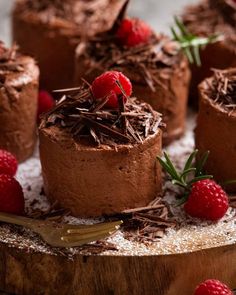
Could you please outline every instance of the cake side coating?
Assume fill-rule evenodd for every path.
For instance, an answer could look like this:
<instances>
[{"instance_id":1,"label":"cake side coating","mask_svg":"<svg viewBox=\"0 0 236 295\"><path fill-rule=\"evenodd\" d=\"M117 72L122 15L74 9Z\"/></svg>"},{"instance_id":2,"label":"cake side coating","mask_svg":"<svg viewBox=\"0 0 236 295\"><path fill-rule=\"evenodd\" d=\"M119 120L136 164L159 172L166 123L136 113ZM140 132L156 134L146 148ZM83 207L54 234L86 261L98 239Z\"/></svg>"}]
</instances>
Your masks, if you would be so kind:
<instances>
[{"instance_id":1,"label":"cake side coating","mask_svg":"<svg viewBox=\"0 0 236 295\"><path fill-rule=\"evenodd\" d=\"M197 36L207 37L216 34L221 34L223 39L224 40L208 45L200 51L202 66L198 68L195 64L191 65L192 77L190 91L190 99L194 105L197 105L198 97L198 93L197 88L198 84L206 78L211 76L211 68L223 69L235 66L236 64L236 52L235 48L236 42L236 34L235 27L236 23L235 12L235 8L228 7L226 1L218 1L202 0L198 4L187 6L183 13L182 18L185 25L190 32ZM230 15L229 10L232 12ZM227 2L233 2L232 0ZM225 7L227 8L225 12Z\"/></svg>"},{"instance_id":2,"label":"cake side coating","mask_svg":"<svg viewBox=\"0 0 236 295\"><path fill-rule=\"evenodd\" d=\"M42 170L44 181L44 188L47 196L53 201L57 200L62 208L69 208L74 216L100 216L106 214L113 214L121 212L126 209L144 206L148 204L161 190L161 171L155 160L156 156L161 154L161 130L140 144L133 146L120 146L117 150L105 146L97 149L75 143L69 138L63 138L66 142L66 146L60 140L53 141L50 134L54 131L58 134L58 130L54 130L49 130L40 130L40 154L42 165Z\"/></svg>"},{"instance_id":3,"label":"cake side coating","mask_svg":"<svg viewBox=\"0 0 236 295\"><path fill-rule=\"evenodd\" d=\"M88 1L41 1L19 0L15 5L12 14L13 40L19 44L21 51L34 57L38 62L41 73L41 88L48 90L69 87L73 85L74 66L74 51L81 38L86 38L100 32L110 29L123 6L126 4L126 0L114 1Z\"/></svg>"},{"instance_id":4,"label":"cake side coating","mask_svg":"<svg viewBox=\"0 0 236 295\"><path fill-rule=\"evenodd\" d=\"M206 169L208 173L213 174L215 179L219 182L223 182L236 179L236 139L235 135L236 131L236 104L234 100L235 96L234 91L236 83L236 69L220 72L217 71L214 76L203 81L199 86L200 102L200 107L195 134L196 142L196 146L199 150L201 155L208 150L210 151L210 157L206 164ZM231 93L232 97L232 101L221 101L221 90L226 97ZM227 186L227 190L236 192L236 186L234 185Z\"/></svg>"},{"instance_id":5,"label":"cake side coating","mask_svg":"<svg viewBox=\"0 0 236 295\"><path fill-rule=\"evenodd\" d=\"M75 80L78 84L82 77L91 82L98 74L109 69L121 71L127 75L132 80L134 94L151 105L154 109L163 114L163 120L167 126L163 134L164 144L168 144L173 140L180 137L183 133L185 129L186 108L188 93L188 87L190 79L190 73L187 60L184 55L180 53L178 45L167 37L163 35L153 35L152 39L148 45L143 45L132 48L125 48L117 44L115 37L109 32L102 36L98 37L91 41L80 44L76 50L76 67Z\"/></svg>"},{"instance_id":6,"label":"cake side coating","mask_svg":"<svg viewBox=\"0 0 236 295\"><path fill-rule=\"evenodd\" d=\"M36 140L36 121L37 107L38 85L39 71L37 66L32 58L26 56L18 55L14 48L8 50L5 47L0 54L0 111L0 147L13 153L19 161L23 161L32 155ZM7 60L6 56L10 57Z\"/></svg>"}]
</instances>

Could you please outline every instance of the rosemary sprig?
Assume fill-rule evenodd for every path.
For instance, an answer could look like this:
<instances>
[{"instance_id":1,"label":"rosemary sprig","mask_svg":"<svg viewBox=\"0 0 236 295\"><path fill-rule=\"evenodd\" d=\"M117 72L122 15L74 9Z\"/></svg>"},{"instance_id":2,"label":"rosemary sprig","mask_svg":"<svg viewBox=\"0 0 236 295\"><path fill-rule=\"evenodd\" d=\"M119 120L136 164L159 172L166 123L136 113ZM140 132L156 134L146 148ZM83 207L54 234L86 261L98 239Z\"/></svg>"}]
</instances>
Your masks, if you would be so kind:
<instances>
[{"instance_id":1,"label":"rosemary sprig","mask_svg":"<svg viewBox=\"0 0 236 295\"><path fill-rule=\"evenodd\" d=\"M172 183L181 187L185 190L185 193L188 193L191 189L192 184L200 180L213 178L213 176L211 175L206 175L203 173L203 169L209 155L209 151L203 154L201 158L197 160L196 157L198 153L198 150L196 150L192 152L187 160L185 165L183 171L178 171L171 161L168 155L164 151L164 158L162 158L158 156L157 158L160 163L162 166L171 177L172 179Z\"/></svg>"},{"instance_id":2,"label":"rosemary sprig","mask_svg":"<svg viewBox=\"0 0 236 295\"><path fill-rule=\"evenodd\" d=\"M189 32L182 22L178 17L174 18L175 23L175 27L171 26L171 30L173 37L173 39L179 43L180 47L183 51L191 64L195 63L197 66L201 66L200 49L209 44L214 43L218 41L220 41L221 37L219 34L215 34L208 37L199 37L194 35Z\"/></svg>"}]
</instances>

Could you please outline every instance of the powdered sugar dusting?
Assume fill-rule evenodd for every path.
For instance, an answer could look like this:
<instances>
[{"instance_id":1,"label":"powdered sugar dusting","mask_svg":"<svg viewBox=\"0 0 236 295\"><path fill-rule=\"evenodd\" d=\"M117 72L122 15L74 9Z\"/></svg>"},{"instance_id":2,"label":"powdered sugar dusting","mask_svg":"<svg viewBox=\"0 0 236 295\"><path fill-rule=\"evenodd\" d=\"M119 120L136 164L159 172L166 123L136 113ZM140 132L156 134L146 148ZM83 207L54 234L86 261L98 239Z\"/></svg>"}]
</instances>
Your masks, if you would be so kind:
<instances>
[{"instance_id":1,"label":"powdered sugar dusting","mask_svg":"<svg viewBox=\"0 0 236 295\"><path fill-rule=\"evenodd\" d=\"M230 208L224 218L216 223L204 222L188 217L180 207L173 207L174 199L174 193L175 189L169 180L164 185L165 194L164 198L170 205L171 210L180 224L179 228L173 229L168 229L165 235L159 241L146 244L132 241L126 239L121 230L106 240L117 247L117 251L110 250L102 253L102 255L161 255L177 253L185 253L202 249L232 244L236 242L236 213L235 209ZM23 187L26 200L26 212L30 214L35 210L47 211L50 207L48 202L42 191L43 183L39 158L37 148L32 158L20 165L17 178ZM29 230L14 226L2 224L0 227L0 242L6 243L11 247L16 247L26 251L35 251L55 255L66 255L69 257L82 252L81 248L66 249L62 251L56 248L52 248L43 242L40 237ZM175 159L177 166L181 168L187 156L191 153L194 148L193 130L195 123L195 115L190 114L187 125L188 127L184 137L172 144L167 150L170 156ZM75 224L91 224L103 221L103 219L84 219L67 216L63 221Z\"/></svg>"}]
</instances>

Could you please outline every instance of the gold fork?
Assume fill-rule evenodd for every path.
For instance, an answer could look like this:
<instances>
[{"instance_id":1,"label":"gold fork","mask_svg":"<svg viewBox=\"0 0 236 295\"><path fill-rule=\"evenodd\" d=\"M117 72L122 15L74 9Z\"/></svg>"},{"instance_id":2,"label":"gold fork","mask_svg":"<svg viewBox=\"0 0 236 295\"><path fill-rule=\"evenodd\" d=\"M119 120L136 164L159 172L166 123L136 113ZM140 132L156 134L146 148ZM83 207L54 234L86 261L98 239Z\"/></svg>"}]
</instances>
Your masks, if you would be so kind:
<instances>
[{"instance_id":1,"label":"gold fork","mask_svg":"<svg viewBox=\"0 0 236 295\"><path fill-rule=\"evenodd\" d=\"M4 222L18 225L26 227L39 234L46 243L54 247L74 247L79 246L95 241L105 238L111 235L117 231L122 223L122 221L109 222L90 225L77 225L63 224L50 221L35 220L31 218L13 215L5 213L0 213L0 221Z\"/></svg>"}]
</instances>

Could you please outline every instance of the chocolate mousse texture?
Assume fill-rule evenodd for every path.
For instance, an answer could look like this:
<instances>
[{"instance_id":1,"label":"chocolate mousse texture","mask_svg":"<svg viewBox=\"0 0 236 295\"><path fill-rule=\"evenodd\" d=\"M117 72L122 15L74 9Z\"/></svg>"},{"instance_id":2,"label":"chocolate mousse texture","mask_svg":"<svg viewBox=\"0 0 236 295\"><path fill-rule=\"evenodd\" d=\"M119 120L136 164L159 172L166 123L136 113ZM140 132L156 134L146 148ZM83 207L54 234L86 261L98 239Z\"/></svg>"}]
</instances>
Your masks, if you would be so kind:
<instances>
[{"instance_id":1,"label":"chocolate mousse texture","mask_svg":"<svg viewBox=\"0 0 236 295\"><path fill-rule=\"evenodd\" d=\"M203 81L199 86L200 100L199 112L197 122L196 133L195 131L196 147L199 149L200 155L209 150L210 152L209 158L206 164L206 169L208 173L212 174L217 181L222 182L233 180L236 180L236 100L236 69L220 70L215 70L213 76ZM227 185L226 188L229 191L236 192L236 184L231 185Z\"/></svg>"},{"instance_id":2,"label":"chocolate mousse texture","mask_svg":"<svg viewBox=\"0 0 236 295\"><path fill-rule=\"evenodd\" d=\"M232 0L203 0L197 4L186 7L182 17L185 25L189 31L195 35L205 37L217 34L223 38L218 42L207 45L200 53L201 56L202 66L198 68L195 64L191 65L192 74L192 78L190 90L190 102L196 106L198 101L198 84L206 78L212 76L211 68L224 69L236 66L236 2Z\"/></svg>"},{"instance_id":3,"label":"chocolate mousse texture","mask_svg":"<svg viewBox=\"0 0 236 295\"><path fill-rule=\"evenodd\" d=\"M163 143L167 144L178 138L184 133L185 125L188 91L190 79L190 72L187 59L179 49L178 44L161 34L154 34L150 40L149 44L145 44L130 48L120 45L117 40L113 29L92 39L87 42L80 43L76 50L76 65L75 80L78 84L82 77L90 82L98 75L107 70L117 70L122 72L128 76L132 82L134 95L138 96L142 100L148 103L157 111L163 114L163 120L166 125L163 135Z\"/></svg>"},{"instance_id":4,"label":"chocolate mousse texture","mask_svg":"<svg viewBox=\"0 0 236 295\"><path fill-rule=\"evenodd\" d=\"M36 138L36 119L38 99L38 90L39 70L34 60L30 57L19 54L15 45L8 49L0 41L0 148L7 150L14 154L20 162L23 161L32 155L34 149Z\"/></svg>"},{"instance_id":5,"label":"chocolate mousse texture","mask_svg":"<svg viewBox=\"0 0 236 295\"><path fill-rule=\"evenodd\" d=\"M111 28L117 16L128 0L91 0L89 1L81 0L16 0L12 15L13 36L13 40L19 44L21 51L34 57L37 61L39 65L41 74L40 79L40 87L46 90L52 90L67 87L71 87L73 83L74 61L74 52L77 45L81 39L88 38L95 35L96 33L105 31Z\"/></svg>"},{"instance_id":6,"label":"chocolate mousse texture","mask_svg":"<svg viewBox=\"0 0 236 295\"><path fill-rule=\"evenodd\" d=\"M77 89L65 91L63 97L58 103L53 110L43 116L39 130L40 146L40 154L45 193L52 202L56 200L61 206L70 210L73 215L86 217L108 215L122 212L123 210L148 205L161 191L162 181L161 168L156 160L156 156L161 154L162 138L160 114L153 110L150 105L140 102L135 98L130 98L125 105L119 99L119 109L112 110L104 108L104 100L94 101L89 87L85 85Z\"/></svg>"}]
</instances>

